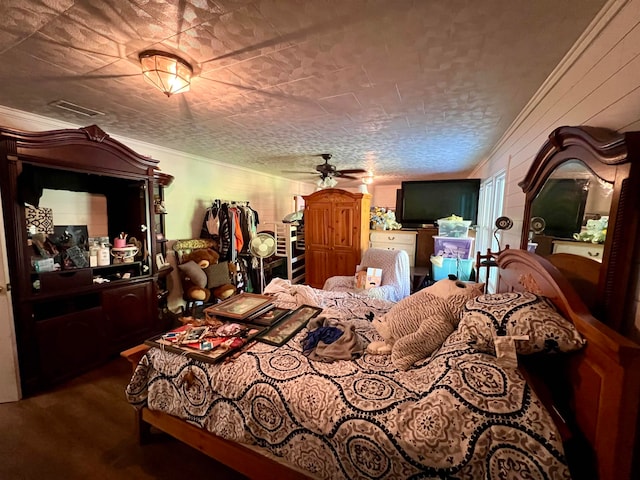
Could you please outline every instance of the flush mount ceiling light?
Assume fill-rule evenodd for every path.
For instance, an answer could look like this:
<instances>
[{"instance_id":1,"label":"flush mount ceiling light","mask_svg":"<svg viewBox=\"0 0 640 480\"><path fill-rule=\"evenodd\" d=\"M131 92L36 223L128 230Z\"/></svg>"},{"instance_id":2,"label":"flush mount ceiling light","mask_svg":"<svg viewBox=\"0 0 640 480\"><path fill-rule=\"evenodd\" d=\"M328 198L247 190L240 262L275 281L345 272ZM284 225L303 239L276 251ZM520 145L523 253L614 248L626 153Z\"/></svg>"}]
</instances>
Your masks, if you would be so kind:
<instances>
[{"instance_id":1,"label":"flush mount ceiling light","mask_svg":"<svg viewBox=\"0 0 640 480\"><path fill-rule=\"evenodd\" d=\"M148 50L139 54L139 58L142 68L142 72L146 80L157 88L169 97L173 94L185 92L189 90L193 69L190 64L181 58L173 54L154 50Z\"/></svg>"}]
</instances>

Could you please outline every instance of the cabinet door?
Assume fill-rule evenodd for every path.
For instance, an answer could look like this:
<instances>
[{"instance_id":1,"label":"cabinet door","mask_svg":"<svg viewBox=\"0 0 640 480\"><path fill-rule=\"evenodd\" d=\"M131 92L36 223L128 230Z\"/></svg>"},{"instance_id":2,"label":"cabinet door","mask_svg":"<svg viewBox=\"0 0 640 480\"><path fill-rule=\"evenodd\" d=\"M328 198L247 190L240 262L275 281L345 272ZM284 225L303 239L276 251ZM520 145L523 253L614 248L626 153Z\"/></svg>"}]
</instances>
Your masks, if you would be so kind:
<instances>
[{"instance_id":1,"label":"cabinet door","mask_svg":"<svg viewBox=\"0 0 640 480\"><path fill-rule=\"evenodd\" d=\"M331 217L332 203L323 201L318 201L307 205L305 212L305 246L306 250L305 254L306 262L306 283L316 288L322 288L326 277L331 246L330 237Z\"/></svg>"},{"instance_id":2,"label":"cabinet door","mask_svg":"<svg viewBox=\"0 0 640 480\"><path fill-rule=\"evenodd\" d=\"M157 307L154 295L154 290L152 282L144 282L106 290L102 295L102 305L108 320L109 330L112 340L113 351L117 352L143 341L154 334L159 323Z\"/></svg>"},{"instance_id":3,"label":"cabinet door","mask_svg":"<svg viewBox=\"0 0 640 480\"><path fill-rule=\"evenodd\" d=\"M332 206L330 202L318 202L308 205L305 211L305 236L307 249L328 249L330 246L330 239L329 228L332 224L331 219L331 214Z\"/></svg>"},{"instance_id":4,"label":"cabinet door","mask_svg":"<svg viewBox=\"0 0 640 480\"><path fill-rule=\"evenodd\" d=\"M330 264L330 252L326 249L311 249L306 251L306 264L305 279L307 284L315 288L322 288L326 279L329 275L328 268Z\"/></svg>"},{"instance_id":5,"label":"cabinet door","mask_svg":"<svg viewBox=\"0 0 640 480\"><path fill-rule=\"evenodd\" d=\"M347 203L339 202L334 206L332 218L332 236L331 241L332 245L335 249L344 251L351 250L358 247L357 243L358 239L357 233L359 232L359 207L352 201Z\"/></svg>"},{"instance_id":6,"label":"cabinet door","mask_svg":"<svg viewBox=\"0 0 640 480\"><path fill-rule=\"evenodd\" d=\"M108 341L105 329L105 318L101 307L95 307L39 321L35 325L36 338L39 354L41 379L47 384L55 383L72 377L104 362L108 354Z\"/></svg>"},{"instance_id":7,"label":"cabinet door","mask_svg":"<svg viewBox=\"0 0 640 480\"><path fill-rule=\"evenodd\" d=\"M333 221L331 257L329 271L329 276L340 275L355 275L355 269L360 260L360 206L358 202L350 201L348 202L337 202L334 207L332 221Z\"/></svg>"}]
</instances>

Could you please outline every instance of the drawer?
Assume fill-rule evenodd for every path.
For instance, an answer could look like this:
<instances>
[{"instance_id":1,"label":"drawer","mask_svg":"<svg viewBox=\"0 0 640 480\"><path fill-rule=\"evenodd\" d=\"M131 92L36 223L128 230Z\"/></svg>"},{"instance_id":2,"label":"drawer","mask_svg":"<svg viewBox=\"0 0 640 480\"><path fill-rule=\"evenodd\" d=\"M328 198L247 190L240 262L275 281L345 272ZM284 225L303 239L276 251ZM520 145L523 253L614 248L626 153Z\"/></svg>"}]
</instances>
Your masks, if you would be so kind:
<instances>
[{"instance_id":1,"label":"drawer","mask_svg":"<svg viewBox=\"0 0 640 480\"><path fill-rule=\"evenodd\" d=\"M585 242L557 241L553 241L553 253L567 253L587 257L602 263L604 244L596 244Z\"/></svg>"},{"instance_id":2,"label":"drawer","mask_svg":"<svg viewBox=\"0 0 640 480\"><path fill-rule=\"evenodd\" d=\"M374 231L370 232L370 240L373 244L382 243L391 243L395 245L400 245L415 246L416 236L416 232L404 232L389 230L391 231Z\"/></svg>"},{"instance_id":3,"label":"drawer","mask_svg":"<svg viewBox=\"0 0 640 480\"><path fill-rule=\"evenodd\" d=\"M72 290L79 287L90 286L93 282L92 269L78 269L76 270L67 270L52 272L41 273L39 276L40 282L40 292L44 294Z\"/></svg>"}]
</instances>

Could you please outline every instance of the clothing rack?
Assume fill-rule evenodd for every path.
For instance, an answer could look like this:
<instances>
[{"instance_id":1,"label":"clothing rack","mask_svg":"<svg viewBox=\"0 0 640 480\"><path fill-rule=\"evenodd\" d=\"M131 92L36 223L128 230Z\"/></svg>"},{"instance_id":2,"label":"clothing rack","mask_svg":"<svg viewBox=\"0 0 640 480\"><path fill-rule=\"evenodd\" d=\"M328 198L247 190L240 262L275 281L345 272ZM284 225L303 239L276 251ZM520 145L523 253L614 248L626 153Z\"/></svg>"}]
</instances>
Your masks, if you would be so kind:
<instances>
[{"instance_id":1,"label":"clothing rack","mask_svg":"<svg viewBox=\"0 0 640 480\"><path fill-rule=\"evenodd\" d=\"M250 268L250 256L247 254L250 240L255 234L259 220L258 213L249 205L249 201L243 200L232 200L219 198L212 201L211 205L206 210L199 238L216 238L218 245L219 261L228 261L236 264L235 284L239 289L248 287L248 272Z\"/></svg>"},{"instance_id":2,"label":"clothing rack","mask_svg":"<svg viewBox=\"0 0 640 480\"><path fill-rule=\"evenodd\" d=\"M222 204L228 204L231 206L249 206L250 202L249 201L241 200L242 201L236 200L218 199L214 199L212 203L212 207L218 207Z\"/></svg>"}]
</instances>

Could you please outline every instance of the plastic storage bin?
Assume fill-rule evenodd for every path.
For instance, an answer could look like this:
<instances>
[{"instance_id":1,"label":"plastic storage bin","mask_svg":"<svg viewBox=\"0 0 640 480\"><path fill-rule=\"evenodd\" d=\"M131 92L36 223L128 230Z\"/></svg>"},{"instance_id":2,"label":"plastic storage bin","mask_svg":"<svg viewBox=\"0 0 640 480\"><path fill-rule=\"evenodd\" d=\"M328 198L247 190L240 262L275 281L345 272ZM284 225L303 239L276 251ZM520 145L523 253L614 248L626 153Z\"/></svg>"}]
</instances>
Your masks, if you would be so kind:
<instances>
[{"instance_id":1,"label":"plastic storage bin","mask_svg":"<svg viewBox=\"0 0 640 480\"><path fill-rule=\"evenodd\" d=\"M442 266L438 265L438 260L434 261L434 256L431 256L432 274L433 281L437 281L448 277L449 274L453 274L457 276L460 281L469 281L473 270L475 259L442 258Z\"/></svg>"},{"instance_id":2,"label":"plastic storage bin","mask_svg":"<svg viewBox=\"0 0 640 480\"><path fill-rule=\"evenodd\" d=\"M468 230L472 222L467 220L460 221L456 221L441 219L437 220L438 228L438 235L446 237L468 237Z\"/></svg>"},{"instance_id":3,"label":"plastic storage bin","mask_svg":"<svg viewBox=\"0 0 640 480\"><path fill-rule=\"evenodd\" d=\"M446 258L454 258L469 259L474 257L473 244L474 246L474 238L470 237L462 238L438 236L434 236L434 255L438 256L442 256Z\"/></svg>"}]
</instances>

